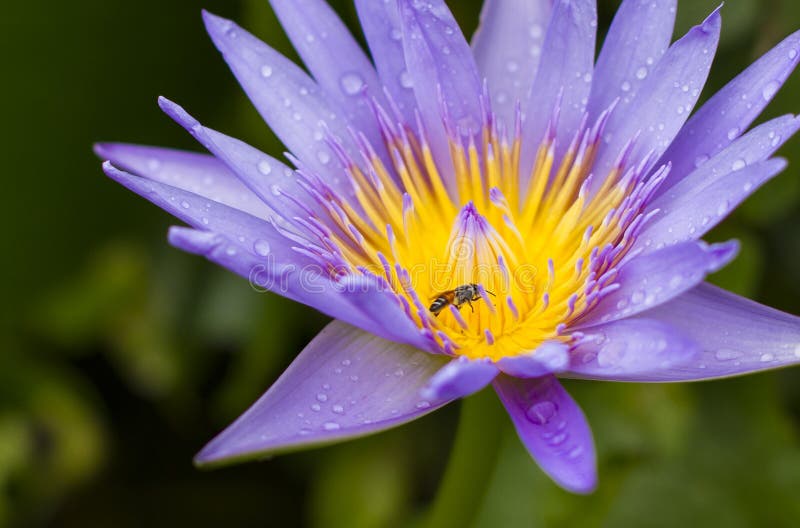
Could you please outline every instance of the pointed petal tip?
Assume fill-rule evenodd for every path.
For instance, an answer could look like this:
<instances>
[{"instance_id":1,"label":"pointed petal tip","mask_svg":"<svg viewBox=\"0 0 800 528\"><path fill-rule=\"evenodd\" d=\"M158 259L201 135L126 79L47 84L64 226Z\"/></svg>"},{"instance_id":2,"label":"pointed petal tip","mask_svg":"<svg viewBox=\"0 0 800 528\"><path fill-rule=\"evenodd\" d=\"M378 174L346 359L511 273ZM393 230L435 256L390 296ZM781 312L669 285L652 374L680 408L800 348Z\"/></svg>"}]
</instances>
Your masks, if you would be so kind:
<instances>
[{"instance_id":1,"label":"pointed petal tip","mask_svg":"<svg viewBox=\"0 0 800 528\"><path fill-rule=\"evenodd\" d=\"M725 242L709 245L707 249L712 258L708 266L710 272L715 272L727 265L737 256L740 250L740 244L738 240L734 239Z\"/></svg>"},{"instance_id":2,"label":"pointed petal tip","mask_svg":"<svg viewBox=\"0 0 800 528\"><path fill-rule=\"evenodd\" d=\"M721 11L725 3L723 2L707 16L705 20L699 25L695 27L697 29L707 34L719 33L721 29Z\"/></svg>"},{"instance_id":3,"label":"pointed petal tip","mask_svg":"<svg viewBox=\"0 0 800 528\"><path fill-rule=\"evenodd\" d=\"M105 161L109 160L111 156L111 152L113 149L114 143L99 142L92 145L92 149L95 155L99 158Z\"/></svg>"},{"instance_id":4,"label":"pointed petal tip","mask_svg":"<svg viewBox=\"0 0 800 528\"><path fill-rule=\"evenodd\" d=\"M568 479L562 477L555 480L557 484L566 490L575 494L586 495L592 494L597 488L598 482L597 471L592 472L594 473L576 476Z\"/></svg>"},{"instance_id":5,"label":"pointed petal tip","mask_svg":"<svg viewBox=\"0 0 800 528\"><path fill-rule=\"evenodd\" d=\"M233 22L229 20L214 14L206 9L201 9L201 16L208 30L215 29L221 29L225 26L229 26Z\"/></svg>"}]
</instances>

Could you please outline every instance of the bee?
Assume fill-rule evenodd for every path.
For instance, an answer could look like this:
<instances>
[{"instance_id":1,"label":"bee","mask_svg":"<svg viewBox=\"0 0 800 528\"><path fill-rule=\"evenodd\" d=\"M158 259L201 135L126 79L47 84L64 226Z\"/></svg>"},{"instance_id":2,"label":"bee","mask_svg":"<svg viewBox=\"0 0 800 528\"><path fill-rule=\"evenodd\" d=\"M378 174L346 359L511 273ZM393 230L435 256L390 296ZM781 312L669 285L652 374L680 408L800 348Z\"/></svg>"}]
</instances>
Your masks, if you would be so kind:
<instances>
[{"instance_id":1,"label":"bee","mask_svg":"<svg viewBox=\"0 0 800 528\"><path fill-rule=\"evenodd\" d=\"M436 316L449 305L453 305L459 310L463 304L468 304L474 313L474 308L471 301L476 301L482 299L479 290L479 285L475 283L470 283L458 286L454 289L443 292L437 295L428 309ZM485 291L490 295L495 296L493 292Z\"/></svg>"}]
</instances>

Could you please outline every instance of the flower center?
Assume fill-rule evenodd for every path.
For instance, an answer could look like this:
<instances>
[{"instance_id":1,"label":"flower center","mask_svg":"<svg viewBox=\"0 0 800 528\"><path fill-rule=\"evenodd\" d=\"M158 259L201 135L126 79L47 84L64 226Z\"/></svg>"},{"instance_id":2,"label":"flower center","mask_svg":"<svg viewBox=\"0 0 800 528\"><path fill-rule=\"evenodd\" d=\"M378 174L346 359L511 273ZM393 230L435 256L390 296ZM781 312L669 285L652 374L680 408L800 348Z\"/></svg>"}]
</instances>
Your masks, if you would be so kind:
<instances>
[{"instance_id":1,"label":"flower center","mask_svg":"<svg viewBox=\"0 0 800 528\"><path fill-rule=\"evenodd\" d=\"M382 156L362 140L365 161L360 168L340 150L356 195L349 200L328 191L324 198L328 216L317 219L327 227L320 240L329 257L331 275L370 273L384 278L415 323L432 337L444 352L475 358L499 359L532 351L546 340L570 340L564 331L613 288L618 265L627 254L636 232L645 219L642 206L660 179L656 176L644 183L645 163L626 170L624 156L602 180L590 174L607 113L592 127L581 126L563 157L557 160L553 125L540 143L533 167L524 171L520 163L521 142L519 120L511 137L488 118L478 136L449 131L449 158L438 164L424 136L405 125L395 125L377 108L387 154Z\"/></svg>"}]
</instances>

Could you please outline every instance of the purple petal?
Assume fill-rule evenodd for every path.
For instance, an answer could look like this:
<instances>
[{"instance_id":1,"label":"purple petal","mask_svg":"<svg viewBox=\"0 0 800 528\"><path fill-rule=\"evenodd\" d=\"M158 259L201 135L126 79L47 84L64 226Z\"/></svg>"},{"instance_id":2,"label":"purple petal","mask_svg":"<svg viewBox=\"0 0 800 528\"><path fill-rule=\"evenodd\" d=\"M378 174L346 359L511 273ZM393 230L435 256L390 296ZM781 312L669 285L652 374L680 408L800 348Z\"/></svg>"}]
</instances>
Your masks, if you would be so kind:
<instances>
[{"instance_id":1,"label":"purple petal","mask_svg":"<svg viewBox=\"0 0 800 528\"><path fill-rule=\"evenodd\" d=\"M663 303L675 297L697 285L710 273L718 270L732 260L738 251L738 243L734 241L718 244L707 245L706 243L693 241L675 245L634 258L622 265L614 282L619 283L619 288L607 294L587 315L573 326L581 328L625 318Z\"/></svg>"},{"instance_id":2,"label":"purple petal","mask_svg":"<svg viewBox=\"0 0 800 528\"><path fill-rule=\"evenodd\" d=\"M307 197L307 193L298 185L296 173L284 164L239 140L230 137L203 126L181 107L165 98L161 97L158 102L162 110L190 133L197 141L228 166L243 183L274 211L289 222L296 217L306 217L307 213L284 195L289 195L301 201Z\"/></svg>"},{"instance_id":3,"label":"purple petal","mask_svg":"<svg viewBox=\"0 0 800 528\"><path fill-rule=\"evenodd\" d=\"M498 369L488 360L470 360L463 355L448 363L435 373L421 393L426 399L437 400L445 399L449 400L468 396L482 389L490 383L499 373Z\"/></svg>"},{"instance_id":4,"label":"purple petal","mask_svg":"<svg viewBox=\"0 0 800 528\"><path fill-rule=\"evenodd\" d=\"M403 49L401 22L397 2L377 2L373 0L355 0L358 15L380 79L407 123L413 123L416 104L410 76L407 72Z\"/></svg>"},{"instance_id":5,"label":"purple petal","mask_svg":"<svg viewBox=\"0 0 800 528\"><path fill-rule=\"evenodd\" d=\"M549 374L563 372L569 366L569 348L566 344L558 342L545 342L531 353L500 359L497 364L501 371L510 376L522 378L534 378L544 376Z\"/></svg>"},{"instance_id":6,"label":"purple petal","mask_svg":"<svg viewBox=\"0 0 800 528\"><path fill-rule=\"evenodd\" d=\"M657 381L690 381L726 377L800 364L800 318L754 302L708 284L703 284L667 303L657 307L641 316L663 321L698 343L703 351L695 360L660 372Z\"/></svg>"},{"instance_id":7,"label":"purple petal","mask_svg":"<svg viewBox=\"0 0 800 528\"><path fill-rule=\"evenodd\" d=\"M142 177L185 190L250 214L259 218L266 219L274 215L273 211L249 189L221 162L215 158L205 154L155 147L115 143L103 143L95 145L95 152L100 158L110 161L113 165Z\"/></svg>"},{"instance_id":8,"label":"purple petal","mask_svg":"<svg viewBox=\"0 0 800 528\"><path fill-rule=\"evenodd\" d=\"M237 238L233 239L213 232L199 231L181 227L171 227L169 234L169 240L171 244L185 251L200 255L246 278L256 291L269 291L314 308L327 315L389 340L410 345L423 350L438 351L430 340L426 339L407 315L393 293L379 281L367 276L347 276L337 281L328 277L321 266L314 263L299 265L292 263L287 264L272 256L272 251L263 238L255 248L260 254L254 255Z\"/></svg>"},{"instance_id":9,"label":"purple petal","mask_svg":"<svg viewBox=\"0 0 800 528\"><path fill-rule=\"evenodd\" d=\"M419 392L430 377L445 362L442 358L420 352L411 347L386 341L335 320L325 328L300 354L283 374L263 396L231 425L209 443L196 457L196 463L203 465L265 456L354 438L391 428L417 418L447 402L420 399Z\"/></svg>"},{"instance_id":10,"label":"purple petal","mask_svg":"<svg viewBox=\"0 0 800 528\"><path fill-rule=\"evenodd\" d=\"M640 232L637 246L659 248L686 241L698 239L723 219L740 203L762 185L785 168L787 162L782 159L772 159L749 166L745 166L743 157L741 163L743 167L730 173L730 166L721 174L715 174L713 169L708 170L704 167L685 179L654 201L652 208L660 210Z\"/></svg>"},{"instance_id":11,"label":"purple petal","mask_svg":"<svg viewBox=\"0 0 800 528\"><path fill-rule=\"evenodd\" d=\"M666 323L651 319L636 319L632 318L592 327L572 352L572 358L567 376L587 379L642 382L660 380L663 371L684 365L697 358L701 351L699 345Z\"/></svg>"},{"instance_id":12,"label":"purple petal","mask_svg":"<svg viewBox=\"0 0 800 528\"><path fill-rule=\"evenodd\" d=\"M492 384L508 412L520 438L538 465L559 485L572 492L589 493L595 489L597 481L596 456L590 428L582 411L554 376L524 380L501 376Z\"/></svg>"},{"instance_id":13,"label":"purple petal","mask_svg":"<svg viewBox=\"0 0 800 528\"><path fill-rule=\"evenodd\" d=\"M283 143L310 169L334 181L343 174L343 168L336 154L326 140L331 133L339 140L351 156L356 159L357 148L353 145L347 127L347 121L335 104L324 96L318 85L293 63L231 21L204 12L203 16L209 34L248 96L264 119Z\"/></svg>"},{"instance_id":14,"label":"purple petal","mask_svg":"<svg viewBox=\"0 0 800 528\"><path fill-rule=\"evenodd\" d=\"M616 111L621 113L637 94L643 82L640 68L650 68L659 61L669 47L673 30L676 10L676 0L669 0L658 2L643 2L639 0L624 0L619 8L606 37L595 67L595 77L588 107L591 116L597 116L619 98L619 102Z\"/></svg>"},{"instance_id":15,"label":"purple petal","mask_svg":"<svg viewBox=\"0 0 800 528\"><path fill-rule=\"evenodd\" d=\"M377 141L380 137L376 119L363 94L366 89L370 96L383 100L383 93L374 68L363 51L334 11L322 0L269 0L274 10L296 50L320 87L345 110L352 125L369 138L375 140L375 147L382 146Z\"/></svg>"},{"instance_id":16,"label":"purple petal","mask_svg":"<svg viewBox=\"0 0 800 528\"><path fill-rule=\"evenodd\" d=\"M271 223L196 194L152 180L132 175L116 168L109 162L104 162L103 167L106 174L119 183L190 225L204 231L212 231L232 240L237 240L237 246L250 255L263 259L268 256L281 265L294 265L302 267L312 264L311 260L293 250L285 237L278 233Z\"/></svg>"},{"instance_id":17,"label":"purple petal","mask_svg":"<svg viewBox=\"0 0 800 528\"><path fill-rule=\"evenodd\" d=\"M555 3L544 41L541 61L525 107L527 111L523 125L523 148L520 168L525 175L532 165L539 144L543 137L554 108L560 104L559 118L556 129L557 149L557 159L564 152L576 133L583 117L591 87L594 62L597 17L595 0L562 0Z\"/></svg>"},{"instance_id":18,"label":"purple petal","mask_svg":"<svg viewBox=\"0 0 800 528\"><path fill-rule=\"evenodd\" d=\"M433 0L425 3L399 0L403 37L404 56L420 114L432 152L449 188L455 190L455 184L452 180L452 162L450 156L449 145L442 120L444 109L447 113L448 120L456 130L476 133L482 123L480 100L481 85L472 53L457 23L442 0Z\"/></svg>"},{"instance_id":19,"label":"purple petal","mask_svg":"<svg viewBox=\"0 0 800 528\"><path fill-rule=\"evenodd\" d=\"M527 100L540 60L545 33L552 11L551 0L485 0L481 14L480 24L472 39L472 48L480 74L487 80L489 85L493 112L509 127L513 126L515 103Z\"/></svg>"},{"instance_id":20,"label":"purple petal","mask_svg":"<svg viewBox=\"0 0 800 528\"><path fill-rule=\"evenodd\" d=\"M646 78L637 95L624 112L613 112L605 129L614 133L604 135L604 144L595 163L595 174L607 175L623 149L632 139L637 138L629 159L636 163L650 153L660 156L670 144L689 116L706 81L719 38L721 22L718 8L700 25L693 28L682 38L672 45L655 67L641 66L635 73L636 77ZM601 177L595 180L597 187L603 182Z\"/></svg>"},{"instance_id":21,"label":"purple petal","mask_svg":"<svg viewBox=\"0 0 800 528\"><path fill-rule=\"evenodd\" d=\"M800 56L800 32L795 32L745 70L707 101L684 126L662 158L662 163L668 161L672 163L672 170L659 189L660 194L664 192L694 169L696 160L713 157L739 136L761 112L796 66Z\"/></svg>"}]
</instances>

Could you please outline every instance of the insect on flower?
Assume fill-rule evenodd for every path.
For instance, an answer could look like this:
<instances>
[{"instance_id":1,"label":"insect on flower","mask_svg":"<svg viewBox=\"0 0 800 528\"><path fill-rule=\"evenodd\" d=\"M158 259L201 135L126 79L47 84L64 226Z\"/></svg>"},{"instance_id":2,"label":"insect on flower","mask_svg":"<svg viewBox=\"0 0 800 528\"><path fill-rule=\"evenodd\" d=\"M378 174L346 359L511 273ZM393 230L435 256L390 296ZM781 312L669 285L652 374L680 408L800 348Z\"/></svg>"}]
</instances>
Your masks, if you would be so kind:
<instances>
[{"instance_id":1,"label":"insect on flower","mask_svg":"<svg viewBox=\"0 0 800 528\"><path fill-rule=\"evenodd\" d=\"M250 409L199 452L197 464L217 464L347 439L393 427L491 385L507 410L522 442L543 470L565 489L587 493L597 485L593 436L583 412L558 381L560 377L613 381L685 381L732 376L800 363L799 319L708 285L704 278L732 260L739 249L736 241L708 244L700 239L755 190L786 167L773 153L800 128L797 116L781 116L748 129L800 60L800 33L791 34L695 110L722 31L720 9L672 43L676 1L623 0L595 61L597 14L594 0L487 0L478 31L469 44L443 0L359 0L355 2L371 58L324 0L271 0L308 73L229 20L204 12L207 31L258 111L291 152L286 163L200 123L178 105L162 97L158 105L213 155L122 144L100 144L96 149L109 176L180 218L190 227L172 227L168 240L177 247L203 256L269 290L312 307L335 319L300 353L294 363ZM439 295L432 305L422 301L442 283L463 285ZM495 301L478 303L483 283L497 293ZM450 316L430 317L450 305Z\"/></svg>"},{"instance_id":2,"label":"insect on flower","mask_svg":"<svg viewBox=\"0 0 800 528\"><path fill-rule=\"evenodd\" d=\"M475 283L471 283L457 286L455 289L445 291L437 295L429 307L429 311L438 316L440 312L448 306L452 304L456 309L460 309L463 304L468 304L473 311L472 301L477 301L482 298L481 291L481 287ZM487 290L483 290L487 294L495 297L495 294Z\"/></svg>"}]
</instances>

